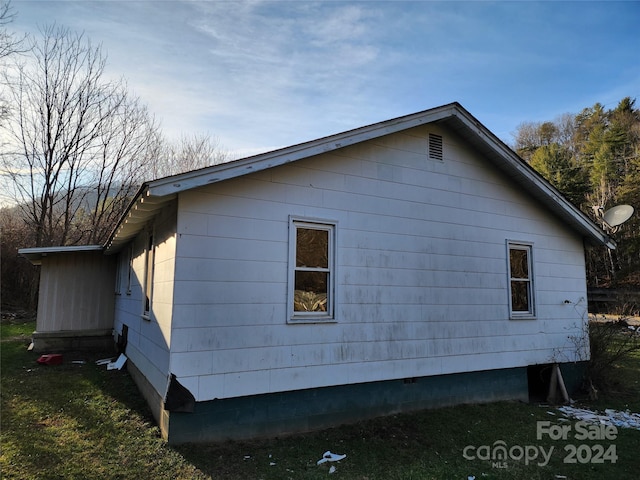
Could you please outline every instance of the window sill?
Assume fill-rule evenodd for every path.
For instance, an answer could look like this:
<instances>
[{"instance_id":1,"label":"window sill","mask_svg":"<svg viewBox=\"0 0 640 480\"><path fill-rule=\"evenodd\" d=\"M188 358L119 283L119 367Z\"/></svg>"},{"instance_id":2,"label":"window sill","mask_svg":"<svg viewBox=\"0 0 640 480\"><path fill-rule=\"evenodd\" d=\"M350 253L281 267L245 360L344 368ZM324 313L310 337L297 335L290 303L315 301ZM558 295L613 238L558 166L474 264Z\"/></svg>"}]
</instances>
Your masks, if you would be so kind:
<instances>
[{"instance_id":1,"label":"window sill","mask_svg":"<svg viewBox=\"0 0 640 480\"><path fill-rule=\"evenodd\" d=\"M144 313L140 315L143 320L150 321L151 321L151 318L149 314Z\"/></svg>"},{"instance_id":2,"label":"window sill","mask_svg":"<svg viewBox=\"0 0 640 480\"><path fill-rule=\"evenodd\" d=\"M534 314L513 314L513 312L510 316L510 320L536 320L537 316Z\"/></svg>"},{"instance_id":3,"label":"window sill","mask_svg":"<svg viewBox=\"0 0 640 480\"><path fill-rule=\"evenodd\" d=\"M295 317L291 318L286 322L289 324L318 324L333 323L337 323L337 320L335 318L325 317L315 317L309 316L311 317Z\"/></svg>"}]
</instances>

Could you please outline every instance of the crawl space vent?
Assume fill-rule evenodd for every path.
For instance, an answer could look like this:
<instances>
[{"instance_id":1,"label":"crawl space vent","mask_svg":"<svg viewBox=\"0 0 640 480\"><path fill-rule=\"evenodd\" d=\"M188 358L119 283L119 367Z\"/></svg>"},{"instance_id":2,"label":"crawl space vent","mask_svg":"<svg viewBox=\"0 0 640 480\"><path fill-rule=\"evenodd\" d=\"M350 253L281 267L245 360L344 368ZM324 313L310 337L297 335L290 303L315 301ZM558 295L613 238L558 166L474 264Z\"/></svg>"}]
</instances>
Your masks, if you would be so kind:
<instances>
[{"instance_id":1,"label":"crawl space vent","mask_svg":"<svg viewBox=\"0 0 640 480\"><path fill-rule=\"evenodd\" d=\"M428 150L429 158L432 159L442 161L443 159L443 140L441 135L434 134L430 133L429 136L429 141Z\"/></svg>"}]
</instances>

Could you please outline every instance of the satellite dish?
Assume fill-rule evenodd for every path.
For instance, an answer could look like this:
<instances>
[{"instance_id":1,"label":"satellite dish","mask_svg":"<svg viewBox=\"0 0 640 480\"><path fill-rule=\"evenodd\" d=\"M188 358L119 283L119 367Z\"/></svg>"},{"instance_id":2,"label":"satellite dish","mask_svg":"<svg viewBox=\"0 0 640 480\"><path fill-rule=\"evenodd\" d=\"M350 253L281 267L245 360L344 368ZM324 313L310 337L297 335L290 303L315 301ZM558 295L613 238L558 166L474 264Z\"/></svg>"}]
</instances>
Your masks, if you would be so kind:
<instances>
[{"instance_id":1,"label":"satellite dish","mask_svg":"<svg viewBox=\"0 0 640 480\"><path fill-rule=\"evenodd\" d=\"M618 205L604 212L602 219L609 227L614 228L619 226L628 220L632 216L634 212L634 208L630 205Z\"/></svg>"}]
</instances>

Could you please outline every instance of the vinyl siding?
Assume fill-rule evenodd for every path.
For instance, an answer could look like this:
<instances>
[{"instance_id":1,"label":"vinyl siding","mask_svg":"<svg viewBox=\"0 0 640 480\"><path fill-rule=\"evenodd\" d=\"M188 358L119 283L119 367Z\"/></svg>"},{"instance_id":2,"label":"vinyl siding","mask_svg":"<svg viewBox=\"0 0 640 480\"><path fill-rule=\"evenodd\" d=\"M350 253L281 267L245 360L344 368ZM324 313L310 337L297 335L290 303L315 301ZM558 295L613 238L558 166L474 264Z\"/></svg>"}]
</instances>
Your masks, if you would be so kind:
<instances>
[{"instance_id":1,"label":"vinyl siding","mask_svg":"<svg viewBox=\"0 0 640 480\"><path fill-rule=\"evenodd\" d=\"M173 287L175 267L176 237L176 208L175 204L162 210L145 231L132 241L133 256L130 293L126 293L127 260L129 255L127 247L120 252L120 260L125 267L121 269L123 292L116 296L115 330L122 333L122 325L128 325L128 341L126 354L157 391L164 396L170 370L169 355L173 309ZM153 232L155 248L151 310L150 319L143 318L144 296L143 284L145 268L145 250L147 246L149 232Z\"/></svg>"},{"instance_id":2,"label":"vinyl siding","mask_svg":"<svg viewBox=\"0 0 640 480\"><path fill-rule=\"evenodd\" d=\"M38 308L36 329L38 333L53 332L101 330L112 329L113 309L113 298L115 274L115 263L100 252L74 252L72 253L59 253L43 257L39 293L39 304L42 308Z\"/></svg>"},{"instance_id":3,"label":"vinyl siding","mask_svg":"<svg viewBox=\"0 0 640 480\"><path fill-rule=\"evenodd\" d=\"M431 124L276 168L180 193L178 204L177 245L171 350L171 370L199 401L307 388L521 366L552 361L556 357L573 361L576 351L568 336L580 335L586 311L586 291L582 240L461 141L452 133ZM287 325L288 219L290 215L336 221L336 323ZM506 240L533 242L536 320L509 320ZM427 159L428 132L444 135L444 161Z\"/></svg>"}]
</instances>

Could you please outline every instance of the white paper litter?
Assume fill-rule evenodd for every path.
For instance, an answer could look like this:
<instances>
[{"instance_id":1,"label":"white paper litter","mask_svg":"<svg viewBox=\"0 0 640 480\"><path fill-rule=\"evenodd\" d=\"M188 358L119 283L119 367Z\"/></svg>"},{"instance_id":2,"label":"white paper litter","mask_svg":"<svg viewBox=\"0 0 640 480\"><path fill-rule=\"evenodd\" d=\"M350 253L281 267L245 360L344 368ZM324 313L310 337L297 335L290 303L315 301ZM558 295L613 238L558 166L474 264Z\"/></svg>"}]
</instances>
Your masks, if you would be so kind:
<instances>
[{"instance_id":1,"label":"white paper litter","mask_svg":"<svg viewBox=\"0 0 640 480\"><path fill-rule=\"evenodd\" d=\"M341 455L339 454L335 454L329 451L327 451L323 454L323 458L317 461L317 465L319 465L326 462L333 462L342 460L346 458L346 454Z\"/></svg>"},{"instance_id":2,"label":"white paper litter","mask_svg":"<svg viewBox=\"0 0 640 480\"><path fill-rule=\"evenodd\" d=\"M585 409L567 406L563 406L558 408L565 416L587 422L596 424L611 425L623 428L630 428L640 430L640 414L627 411L623 412L610 409L605 409L604 413L600 413Z\"/></svg>"},{"instance_id":3,"label":"white paper litter","mask_svg":"<svg viewBox=\"0 0 640 480\"><path fill-rule=\"evenodd\" d=\"M123 354L121 354L115 362L111 362L107 364L107 370L115 370L113 369L121 370L127 360L127 357Z\"/></svg>"},{"instance_id":4,"label":"white paper litter","mask_svg":"<svg viewBox=\"0 0 640 480\"><path fill-rule=\"evenodd\" d=\"M329 474L333 474L336 470L336 467L335 466L331 466L329 470Z\"/></svg>"}]
</instances>

